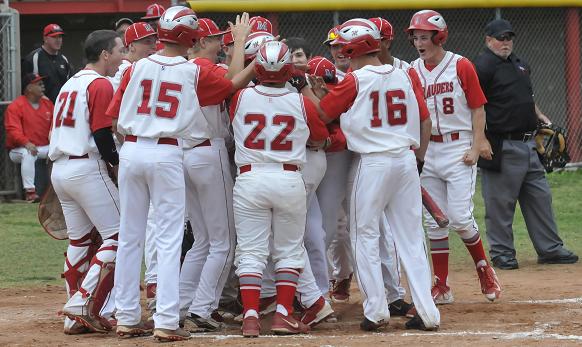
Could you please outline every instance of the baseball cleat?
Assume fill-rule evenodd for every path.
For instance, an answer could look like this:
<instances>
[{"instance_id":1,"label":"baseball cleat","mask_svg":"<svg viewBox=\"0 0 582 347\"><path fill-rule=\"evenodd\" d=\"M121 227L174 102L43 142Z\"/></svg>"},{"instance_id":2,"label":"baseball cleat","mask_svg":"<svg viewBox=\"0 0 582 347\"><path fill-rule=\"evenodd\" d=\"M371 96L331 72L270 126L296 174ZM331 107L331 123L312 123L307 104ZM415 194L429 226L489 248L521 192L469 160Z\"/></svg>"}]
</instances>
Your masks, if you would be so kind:
<instances>
[{"instance_id":1,"label":"baseball cleat","mask_svg":"<svg viewBox=\"0 0 582 347\"><path fill-rule=\"evenodd\" d=\"M219 322L214 319L210 317L208 318L204 318L192 313L188 313L190 314L186 316L184 323L184 329L190 332L215 332L223 328L223 323Z\"/></svg>"},{"instance_id":2,"label":"baseball cleat","mask_svg":"<svg viewBox=\"0 0 582 347\"><path fill-rule=\"evenodd\" d=\"M389 309L391 317L392 316L399 316L411 318L416 314L416 310L413 303L408 303L402 299L399 299L389 304Z\"/></svg>"},{"instance_id":3,"label":"baseball cleat","mask_svg":"<svg viewBox=\"0 0 582 347\"><path fill-rule=\"evenodd\" d=\"M427 328L424 323L420 316L418 314L405 323L405 328L408 329L413 329L427 331L434 331L438 330L438 326Z\"/></svg>"},{"instance_id":4,"label":"baseball cleat","mask_svg":"<svg viewBox=\"0 0 582 347\"><path fill-rule=\"evenodd\" d=\"M254 316L250 316L243 319L242 326L241 328L243 337L258 337L260 333L260 323L258 318Z\"/></svg>"},{"instance_id":5,"label":"baseball cleat","mask_svg":"<svg viewBox=\"0 0 582 347\"><path fill-rule=\"evenodd\" d=\"M349 301L351 281L354 274L350 274L348 278L341 280L335 282L331 295L331 299L335 302L344 303Z\"/></svg>"},{"instance_id":6,"label":"baseball cleat","mask_svg":"<svg viewBox=\"0 0 582 347\"><path fill-rule=\"evenodd\" d=\"M94 316L90 314L78 314L63 308L62 314L82 325L86 327L91 332L107 333L113 329L109 321L105 318L101 316Z\"/></svg>"},{"instance_id":7,"label":"baseball cleat","mask_svg":"<svg viewBox=\"0 0 582 347\"><path fill-rule=\"evenodd\" d=\"M181 328L175 329L176 330L157 328L153 330L153 335L158 341L163 342L181 341L190 339L191 337L190 333L185 330Z\"/></svg>"},{"instance_id":8,"label":"baseball cleat","mask_svg":"<svg viewBox=\"0 0 582 347\"><path fill-rule=\"evenodd\" d=\"M449 304L454 302L454 299L451 288L446 285L437 283L433 287L431 291L434 302L438 305L443 304Z\"/></svg>"},{"instance_id":9,"label":"baseball cleat","mask_svg":"<svg viewBox=\"0 0 582 347\"><path fill-rule=\"evenodd\" d=\"M379 322L375 323L365 317L364 316L364 320L360 323L360 329L364 331L376 331L385 326L388 326L388 322L383 320Z\"/></svg>"},{"instance_id":10,"label":"baseball cleat","mask_svg":"<svg viewBox=\"0 0 582 347\"><path fill-rule=\"evenodd\" d=\"M259 316L262 317L270 313L275 312L277 304L276 300L276 296L272 296L270 297L262 298L260 299L259 308ZM242 322L243 320L244 314L242 313L240 314L234 318L234 321L238 322Z\"/></svg>"},{"instance_id":11,"label":"baseball cleat","mask_svg":"<svg viewBox=\"0 0 582 347\"><path fill-rule=\"evenodd\" d=\"M144 323L144 321L134 325L118 325L116 329L116 334L120 337L134 337L148 335L152 334L154 326L149 320Z\"/></svg>"},{"instance_id":12,"label":"baseball cleat","mask_svg":"<svg viewBox=\"0 0 582 347\"><path fill-rule=\"evenodd\" d=\"M494 270L490 265L486 265L477 268L477 272L478 274L482 292L489 301L493 301L497 299L501 296L501 286Z\"/></svg>"},{"instance_id":13,"label":"baseball cleat","mask_svg":"<svg viewBox=\"0 0 582 347\"><path fill-rule=\"evenodd\" d=\"M328 317L334 312L330 304L321 296L313 305L306 309L301 317L301 322L311 327L315 326Z\"/></svg>"},{"instance_id":14,"label":"baseball cleat","mask_svg":"<svg viewBox=\"0 0 582 347\"><path fill-rule=\"evenodd\" d=\"M76 335L90 333L91 331L90 329L79 323L75 321L74 320L72 324L70 327L68 326L64 328L64 334L71 335Z\"/></svg>"},{"instance_id":15,"label":"baseball cleat","mask_svg":"<svg viewBox=\"0 0 582 347\"><path fill-rule=\"evenodd\" d=\"M271 330L274 334L279 335L306 334L310 332L310 327L302 322L297 320L290 315L286 316L278 312L276 312L273 318Z\"/></svg>"}]
</instances>

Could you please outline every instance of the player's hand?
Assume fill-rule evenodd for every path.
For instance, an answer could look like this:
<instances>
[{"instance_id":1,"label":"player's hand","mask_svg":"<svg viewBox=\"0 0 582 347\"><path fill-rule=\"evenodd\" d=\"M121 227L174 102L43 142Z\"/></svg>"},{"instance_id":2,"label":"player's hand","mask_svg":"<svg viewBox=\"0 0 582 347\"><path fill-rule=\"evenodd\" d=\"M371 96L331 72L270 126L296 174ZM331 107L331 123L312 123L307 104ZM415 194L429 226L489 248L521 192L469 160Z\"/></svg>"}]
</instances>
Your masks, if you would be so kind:
<instances>
[{"instance_id":1,"label":"player's hand","mask_svg":"<svg viewBox=\"0 0 582 347\"><path fill-rule=\"evenodd\" d=\"M299 94L303 88L307 86L307 82L306 75L303 71L295 69L294 68L292 75L292 76L289 81L290 84L295 88Z\"/></svg>"},{"instance_id":2,"label":"player's hand","mask_svg":"<svg viewBox=\"0 0 582 347\"><path fill-rule=\"evenodd\" d=\"M489 142L487 139L484 139L481 144L479 148L479 156L487 160L492 160L493 151Z\"/></svg>"},{"instance_id":3,"label":"player's hand","mask_svg":"<svg viewBox=\"0 0 582 347\"><path fill-rule=\"evenodd\" d=\"M416 156L417 169L419 176L422 173L423 167L425 163L424 160L422 160L417 157Z\"/></svg>"},{"instance_id":4,"label":"player's hand","mask_svg":"<svg viewBox=\"0 0 582 347\"><path fill-rule=\"evenodd\" d=\"M314 94L320 99L324 97L329 91L322 77L313 75L307 75L308 77L309 83L311 87Z\"/></svg>"},{"instance_id":5,"label":"player's hand","mask_svg":"<svg viewBox=\"0 0 582 347\"><path fill-rule=\"evenodd\" d=\"M36 156L38 154L38 150L36 146L33 143L29 142L27 143L26 143L24 147L26 148L29 153L33 156Z\"/></svg>"},{"instance_id":6,"label":"player's hand","mask_svg":"<svg viewBox=\"0 0 582 347\"><path fill-rule=\"evenodd\" d=\"M237 15L235 20L235 24L229 21L228 23L230 27L234 41L241 42L245 43L251 31L251 27L249 23L249 14L245 12L241 15Z\"/></svg>"},{"instance_id":7,"label":"player's hand","mask_svg":"<svg viewBox=\"0 0 582 347\"><path fill-rule=\"evenodd\" d=\"M474 148L471 148L465 152L462 159L464 164L468 166L471 166L476 164L479 157L479 150Z\"/></svg>"},{"instance_id":8,"label":"player's hand","mask_svg":"<svg viewBox=\"0 0 582 347\"><path fill-rule=\"evenodd\" d=\"M539 113L538 116L539 121L546 125L551 125L552 123L551 121L545 114Z\"/></svg>"},{"instance_id":9,"label":"player's hand","mask_svg":"<svg viewBox=\"0 0 582 347\"><path fill-rule=\"evenodd\" d=\"M328 144L329 138L327 139L322 141L318 141L308 140L307 144L307 148L308 148L312 150L325 149L326 145Z\"/></svg>"}]
</instances>

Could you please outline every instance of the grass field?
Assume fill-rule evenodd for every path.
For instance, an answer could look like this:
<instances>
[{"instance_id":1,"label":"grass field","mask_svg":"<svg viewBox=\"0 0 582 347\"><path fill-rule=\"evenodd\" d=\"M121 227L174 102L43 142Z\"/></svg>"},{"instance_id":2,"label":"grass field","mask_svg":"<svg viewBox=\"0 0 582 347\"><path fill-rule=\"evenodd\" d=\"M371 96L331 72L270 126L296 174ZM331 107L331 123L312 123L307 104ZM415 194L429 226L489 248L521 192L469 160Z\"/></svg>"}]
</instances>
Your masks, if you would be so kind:
<instances>
[{"instance_id":1,"label":"grass field","mask_svg":"<svg viewBox=\"0 0 582 347\"><path fill-rule=\"evenodd\" d=\"M46 284L61 284L60 273L62 272L64 259L63 254L66 249L67 242L54 240L45 233L37 221L37 204L15 203L0 203L0 288L36 286ZM582 214L582 171L555 173L548 175L554 198L554 209L561 235L567 247L578 254L582 254L582 226L580 221ZM518 252L518 260L535 259L536 255L527 234L521 214L518 210L514 222L515 245ZM452 236L451 241L452 252L451 261L452 268L462 268L469 267L472 262L458 237ZM486 243L484 223L484 209L479 186L475 198L475 215L482 231L483 239Z\"/></svg>"}]
</instances>

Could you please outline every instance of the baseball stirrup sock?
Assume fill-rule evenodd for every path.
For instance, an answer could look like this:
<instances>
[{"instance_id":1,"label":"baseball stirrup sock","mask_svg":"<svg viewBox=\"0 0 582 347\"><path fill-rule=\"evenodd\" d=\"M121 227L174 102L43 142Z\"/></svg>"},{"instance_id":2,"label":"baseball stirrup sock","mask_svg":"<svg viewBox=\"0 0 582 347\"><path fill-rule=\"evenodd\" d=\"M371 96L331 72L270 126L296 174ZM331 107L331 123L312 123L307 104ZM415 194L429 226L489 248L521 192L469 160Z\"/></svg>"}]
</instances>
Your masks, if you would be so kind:
<instances>
[{"instance_id":1,"label":"baseball stirrup sock","mask_svg":"<svg viewBox=\"0 0 582 347\"><path fill-rule=\"evenodd\" d=\"M468 239L463 239L463 243L464 242L476 265L481 261L485 261L487 264L487 260L480 235L477 233L476 235Z\"/></svg>"},{"instance_id":2,"label":"baseball stirrup sock","mask_svg":"<svg viewBox=\"0 0 582 347\"><path fill-rule=\"evenodd\" d=\"M258 273L244 273L239 276L240 289L241 297L243 305L243 313L245 313L249 310L254 310L255 312L259 312L260 293L261 289L262 279L262 274Z\"/></svg>"},{"instance_id":3,"label":"baseball stirrup sock","mask_svg":"<svg viewBox=\"0 0 582 347\"><path fill-rule=\"evenodd\" d=\"M286 268L282 268L275 271L275 281L277 296L277 304L282 306L286 309L288 314L293 314L293 303L300 273L300 269Z\"/></svg>"},{"instance_id":4,"label":"baseball stirrup sock","mask_svg":"<svg viewBox=\"0 0 582 347\"><path fill-rule=\"evenodd\" d=\"M67 289L68 297L72 297L79 289L84 278L89 268L89 264L93 256L91 252L91 245L90 234L86 234L83 238L75 240L70 239L68 248L65 254L65 260L64 271L61 275L61 278L65 279Z\"/></svg>"},{"instance_id":5,"label":"baseball stirrup sock","mask_svg":"<svg viewBox=\"0 0 582 347\"><path fill-rule=\"evenodd\" d=\"M430 239L431 253L433 268L434 275L438 284L447 285L448 273L449 247L448 237L439 239Z\"/></svg>"}]
</instances>

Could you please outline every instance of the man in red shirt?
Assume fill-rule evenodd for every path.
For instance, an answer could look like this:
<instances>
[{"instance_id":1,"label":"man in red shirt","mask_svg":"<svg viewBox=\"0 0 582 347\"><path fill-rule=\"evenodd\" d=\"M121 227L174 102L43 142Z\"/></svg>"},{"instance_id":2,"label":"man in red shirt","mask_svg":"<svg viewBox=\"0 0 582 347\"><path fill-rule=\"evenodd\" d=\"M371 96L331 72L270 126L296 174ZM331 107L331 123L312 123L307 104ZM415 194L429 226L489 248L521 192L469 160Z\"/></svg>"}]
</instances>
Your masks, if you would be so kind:
<instances>
[{"instance_id":1,"label":"man in red shirt","mask_svg":"<svg viewBox=\"0 0 582 347\"><path fill-rule=\"evenodd\" d=\"M39 198L34 185L35 171L35 160L47 158L49 141L48 137L54 105L44 94L44 85L42 81L44 77L30 73L25 76L22 82L23 88L23 94L14 100L5 111L6 147L9 151L10 158L13 162L21 164L21 173L23 186L26 192L26 200L30 202L38 202Z\"/></svg>"}]
</instances>

